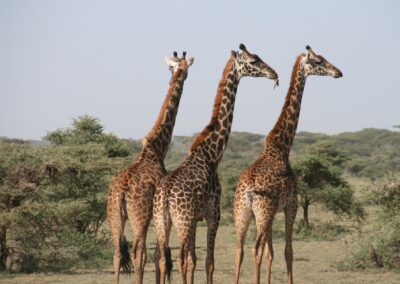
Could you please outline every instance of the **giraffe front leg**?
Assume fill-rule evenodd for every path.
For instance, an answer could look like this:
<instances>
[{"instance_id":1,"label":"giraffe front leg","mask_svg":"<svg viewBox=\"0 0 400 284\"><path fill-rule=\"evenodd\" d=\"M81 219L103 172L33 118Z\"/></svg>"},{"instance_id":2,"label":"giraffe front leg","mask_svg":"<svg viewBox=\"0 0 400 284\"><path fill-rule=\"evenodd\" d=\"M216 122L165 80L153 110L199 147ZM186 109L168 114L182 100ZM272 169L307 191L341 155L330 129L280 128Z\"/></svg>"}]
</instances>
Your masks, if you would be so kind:
<instances>
[{"instance_id":1,"label":"giraffe front leg","mask_svg":"<svg viewBox=\"0 0 400 284\"><path fill-rule=\"evenodd\" d=\"M293 257L292 238L293 226L295 221L297 210L297 194L295 194L295 196L292 200L286 207L284 211L285 215L285 237L286 241L285 250L285 257L287 269L288 282L289 284L293 284Z\"/></svg>"}]
</instances>

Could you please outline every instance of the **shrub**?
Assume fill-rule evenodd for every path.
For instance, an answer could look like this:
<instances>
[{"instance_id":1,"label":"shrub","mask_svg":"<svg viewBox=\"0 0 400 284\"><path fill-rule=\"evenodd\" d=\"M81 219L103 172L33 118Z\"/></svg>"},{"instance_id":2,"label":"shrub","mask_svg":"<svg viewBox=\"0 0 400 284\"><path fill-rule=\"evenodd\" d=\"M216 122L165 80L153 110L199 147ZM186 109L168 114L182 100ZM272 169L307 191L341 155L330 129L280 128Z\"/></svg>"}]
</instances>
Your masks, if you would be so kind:
<instances>
[{"instance_id":1,"label":"shrub","mask_svg":"<svg viewBox=\"0 0 400 284\"><path fill-rule=\"evenodd\" d=\"M370 228L365 229L355 249L348 258L344 262L340 264L340 268L347 269L362 269L376 267L383 267L391 269L400 269L400 216L399 212L400 206L400 173L387 175L382 181L374 183L374 187L371 198L379 207L378 215L375 222L371 224Z\"/></svg>"}]
</instances>

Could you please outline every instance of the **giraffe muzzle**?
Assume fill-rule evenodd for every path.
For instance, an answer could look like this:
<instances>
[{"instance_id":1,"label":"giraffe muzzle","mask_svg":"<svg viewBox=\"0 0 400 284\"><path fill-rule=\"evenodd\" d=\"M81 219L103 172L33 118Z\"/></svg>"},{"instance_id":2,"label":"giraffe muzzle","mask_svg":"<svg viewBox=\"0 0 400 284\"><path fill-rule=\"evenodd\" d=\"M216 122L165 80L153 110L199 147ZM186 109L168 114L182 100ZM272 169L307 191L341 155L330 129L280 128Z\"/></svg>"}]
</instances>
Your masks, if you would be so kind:
<instances>
[{"instance_id":1,"label":"giraffe muzzle","mask_svg":"<svg viewBox=\"0 0 400 284\"><path fill-rule=\"evenodd\" d=\"M336 78L344 77L343 76L343 75L341 71L340 70L336 72L333 77Z\"/></svg>"}]
</instances>

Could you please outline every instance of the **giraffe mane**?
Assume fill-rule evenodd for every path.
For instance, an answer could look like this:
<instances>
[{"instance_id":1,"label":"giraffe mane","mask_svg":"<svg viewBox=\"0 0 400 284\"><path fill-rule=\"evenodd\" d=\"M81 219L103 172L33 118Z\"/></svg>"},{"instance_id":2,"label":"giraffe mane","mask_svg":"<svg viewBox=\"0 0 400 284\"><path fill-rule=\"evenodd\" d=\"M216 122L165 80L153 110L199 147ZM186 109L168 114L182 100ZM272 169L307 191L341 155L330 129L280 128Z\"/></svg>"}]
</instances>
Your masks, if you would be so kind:
<instances>
[{"instance_id":1,"label":"giraffe mane","mask_svg":"<svg viewBox=\"0 0 400 284\"><path fill-rule=\"evenodd\" d=\"M201 142L205 140L208 136L215 128L218 121L218 116L223 94L224 94L224 89L227 83L228 75L232 70L235 58L231 57L228 61L224 69L223 74L218 86L217 93L214 103L211 119L209 123L202 131L202 132L197 135L192 144L190 148L189 153L193 151L198 147Z\"/></svg>"},{"instance_id":2,"label":"giraffe mane","mask_svg":"<svg viewBox=\"0 0 400 284\"><path fill-rule=\"evenodd\" d=\"M168 106L170 100L174 93L174 92L177 82L178 77L183 71L184 70L180 69L173 75L171 82L167 95L164 101L160 111L157 119L154 125L150 131L148 133L143 140L142 145L145 146L149 143L148 142L156 136L160 126L165 119L166 114L166 110Z\"/></svg>"},{"instance_id":3,"label":"giraffe mane","mask_svg":"<svg viewBox=\"0 0 400 284\"><path fill-rule=\"evenodd\" d=\"M289 107L290 103L290 98L294 88L295 83L295 79L297 75L296 69L297 70L298 69L304 55L303 53L299 55L298 55L294 64L292 71L290 83L288 91L285 100L284 106L283 106L279 117L274 127L270 132L267 137L268 142L269 141L274 140L276 136L280 131L280 127L284 119L285 115L285 110Z\"/></svg>"}]
</instances>

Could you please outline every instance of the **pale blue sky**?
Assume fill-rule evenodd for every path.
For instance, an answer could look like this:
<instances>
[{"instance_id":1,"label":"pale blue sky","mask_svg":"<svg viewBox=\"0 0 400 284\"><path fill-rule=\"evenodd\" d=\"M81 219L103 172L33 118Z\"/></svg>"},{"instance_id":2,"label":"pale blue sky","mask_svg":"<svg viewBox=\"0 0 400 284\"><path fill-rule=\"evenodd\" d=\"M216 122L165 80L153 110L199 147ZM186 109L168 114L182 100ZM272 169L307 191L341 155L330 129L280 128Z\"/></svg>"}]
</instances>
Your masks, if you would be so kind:
<instances>
[{"instance_id":1,"label":"pale blue sky","mask_svg":"<svg viewBox=\"0 0 400 284\"><path fill-rule=\"evenodd\" d=\"M288 86L294 60L307 44L343 71L344 78L311 77L307 80L298 130L333 134L345 131L353 131L368 127L387 128L400 123L400 92L398 86L400 74L400 1L152 1L34 1L0 0L0 136L31 139L38 139L51 130L69 127L74 117L85 114L98 117L106 130L124 138L142 138L154 123L167 90L170 74L163 58L175 51L186 50L195 60L186 82L174 133L176 135L190 135L199 131L208 123L218 82L231 49L237 49L242 41L252 53L256 53L278 72L281 86L274 91L272 81L260 78L242 78L238 91L233 126L233 130L265 134L271 129L280 112Z\"/></svg>"}]
</instances>

